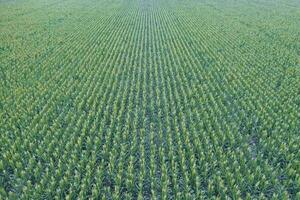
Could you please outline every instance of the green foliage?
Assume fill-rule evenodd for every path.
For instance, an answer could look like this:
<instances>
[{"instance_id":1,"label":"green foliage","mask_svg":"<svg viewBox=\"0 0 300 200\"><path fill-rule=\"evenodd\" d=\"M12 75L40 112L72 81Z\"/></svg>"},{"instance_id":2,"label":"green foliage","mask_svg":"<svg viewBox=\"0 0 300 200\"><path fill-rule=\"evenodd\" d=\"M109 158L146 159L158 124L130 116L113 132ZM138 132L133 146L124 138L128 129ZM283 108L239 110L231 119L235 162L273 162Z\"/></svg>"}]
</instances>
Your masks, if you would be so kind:
<instances>
[{"instance_id":1,"label":"green foliage","mask_svg":"<svg viewBox=\"0 0 300 200\"><path fill-rule=\"evenodd\" d=\"M300 125L299 4L292 0L261 1L207 0L73 0L63 1L45 0L7 1L0 1L0 199L300 199Z\"/></svg>"}]
</instances>

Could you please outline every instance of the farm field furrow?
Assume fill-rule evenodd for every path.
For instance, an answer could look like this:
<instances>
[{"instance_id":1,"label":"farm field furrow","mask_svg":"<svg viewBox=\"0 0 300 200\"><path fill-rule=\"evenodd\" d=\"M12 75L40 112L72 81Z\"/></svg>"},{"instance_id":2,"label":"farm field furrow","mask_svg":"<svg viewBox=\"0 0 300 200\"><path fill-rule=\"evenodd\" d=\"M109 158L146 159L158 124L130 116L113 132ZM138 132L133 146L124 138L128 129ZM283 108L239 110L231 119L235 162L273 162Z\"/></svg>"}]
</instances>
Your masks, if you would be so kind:
<instances>
[{"instance_id":1,"label":"farm field furrow","mask_svg":"<svg viewBox=\"0 0 300 200\"><path fill-rule=\"evenodd\" d=\"M209 0L64 0L0 0L0 199L300 199L300 4L293 0L259 1Z\"/></svg>"}]
</instances>

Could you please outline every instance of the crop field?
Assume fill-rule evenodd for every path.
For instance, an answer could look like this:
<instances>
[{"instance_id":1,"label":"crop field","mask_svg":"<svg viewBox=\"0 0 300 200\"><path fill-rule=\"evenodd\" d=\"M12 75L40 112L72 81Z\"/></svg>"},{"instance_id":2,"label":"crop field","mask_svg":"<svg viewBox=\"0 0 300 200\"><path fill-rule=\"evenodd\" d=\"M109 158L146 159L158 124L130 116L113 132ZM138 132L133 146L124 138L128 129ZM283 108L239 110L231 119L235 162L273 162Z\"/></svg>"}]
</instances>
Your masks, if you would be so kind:
<instances>
[{"instance_id":1,"label":"crop field","mask_svg":"<svg viewBox=\"0 0 300 200\"><path fill-rule=\"evenodd\" d=\"M190 199L300 199L300 2L295 0L67 0L0 0L0 199Z\"/></svg>"}]
</instances>

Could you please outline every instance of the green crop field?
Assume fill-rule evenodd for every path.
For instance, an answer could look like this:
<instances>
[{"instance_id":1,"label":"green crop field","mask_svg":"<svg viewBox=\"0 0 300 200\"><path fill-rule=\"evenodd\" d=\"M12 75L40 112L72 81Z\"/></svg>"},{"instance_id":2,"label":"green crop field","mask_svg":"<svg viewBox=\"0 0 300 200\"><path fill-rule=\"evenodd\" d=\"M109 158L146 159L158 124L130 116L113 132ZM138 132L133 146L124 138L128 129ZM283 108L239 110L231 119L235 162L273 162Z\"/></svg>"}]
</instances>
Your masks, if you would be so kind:
<instances>
[{"instance_id":1,"label":"green crop field","mask_svg":"<svg viewBox=\"0 0 300 200\"><path fill-rule=\"evenodd\" d=\"M296 0L0 0L0 199L22 199L26 200L53 199L208 199L300 199L300 2Z\"/></svg>"}]
</instances>

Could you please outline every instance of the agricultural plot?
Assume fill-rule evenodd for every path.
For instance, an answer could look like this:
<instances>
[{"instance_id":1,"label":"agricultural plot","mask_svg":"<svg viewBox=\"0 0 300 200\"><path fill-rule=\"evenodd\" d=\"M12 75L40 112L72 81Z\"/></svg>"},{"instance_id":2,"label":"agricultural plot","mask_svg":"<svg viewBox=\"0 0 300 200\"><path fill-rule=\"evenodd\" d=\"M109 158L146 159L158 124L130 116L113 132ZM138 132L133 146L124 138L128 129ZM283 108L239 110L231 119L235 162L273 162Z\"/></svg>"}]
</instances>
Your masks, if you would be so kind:
<instances>
[{"instance_id":1,"label":"agricultural plot","mask_svg":"<svg viewBox=\"0 0 300 200\"><path fill-rule=\"evenodd\" d=\"M0 199L300 199L300 3L295 0L240 0L74 0L0 0Z\"/></svg>"}]
</instances>

